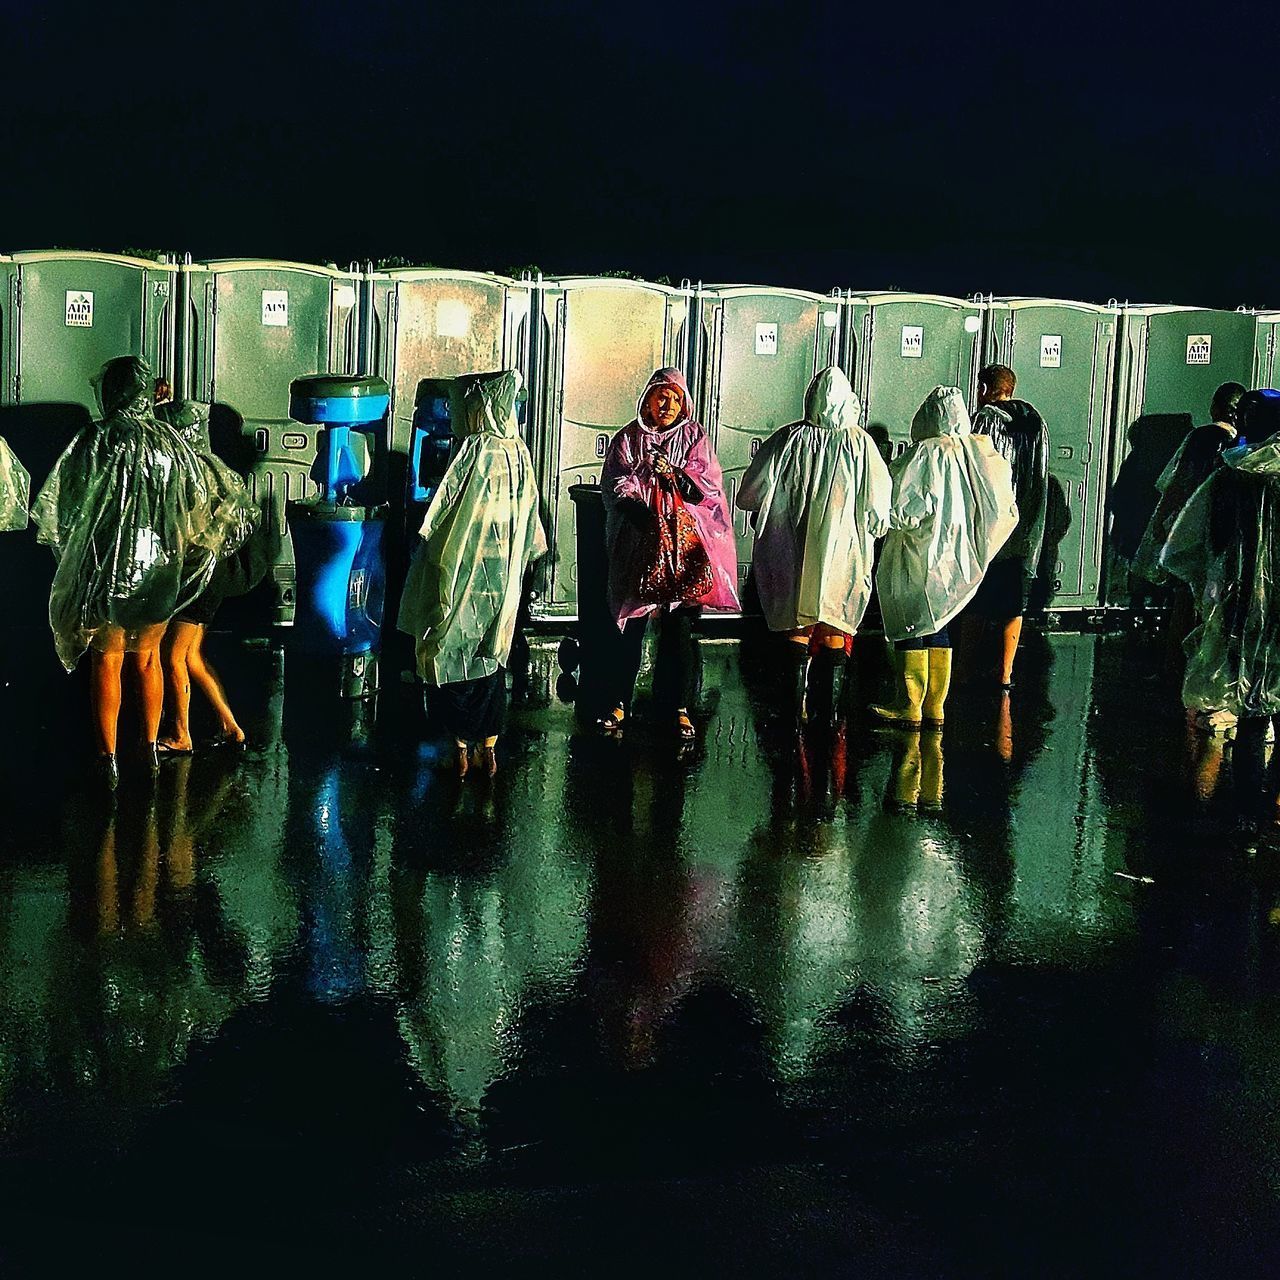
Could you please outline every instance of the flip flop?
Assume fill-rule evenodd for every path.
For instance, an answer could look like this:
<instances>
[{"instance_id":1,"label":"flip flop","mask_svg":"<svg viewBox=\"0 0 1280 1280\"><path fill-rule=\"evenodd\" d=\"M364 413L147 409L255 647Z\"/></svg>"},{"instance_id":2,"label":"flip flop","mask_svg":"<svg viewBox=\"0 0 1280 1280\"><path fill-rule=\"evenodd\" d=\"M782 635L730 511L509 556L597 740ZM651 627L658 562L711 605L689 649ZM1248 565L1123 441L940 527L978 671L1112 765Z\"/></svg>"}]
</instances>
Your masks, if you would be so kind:
<instances>
[{"instance_id":1,"label":"flip flop","mask_svg":"<svg viewBox=\"0 0 1280 1280\"><path fill-rule=\"evenodd\" d=\"M190 757L195 753L193 748L179 748L159 741L156 745L156 752L159 757Z\"/></svg>"}]
</instances>

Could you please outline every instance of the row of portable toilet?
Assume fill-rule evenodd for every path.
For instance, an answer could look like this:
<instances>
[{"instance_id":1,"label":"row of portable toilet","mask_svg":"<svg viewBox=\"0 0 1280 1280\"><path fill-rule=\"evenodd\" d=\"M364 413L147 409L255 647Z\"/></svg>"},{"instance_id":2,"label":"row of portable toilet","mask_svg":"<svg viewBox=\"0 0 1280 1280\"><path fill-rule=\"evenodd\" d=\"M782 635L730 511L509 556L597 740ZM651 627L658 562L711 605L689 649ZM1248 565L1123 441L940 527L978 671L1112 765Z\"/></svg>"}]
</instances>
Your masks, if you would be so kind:
<instances>
[{"instance_id":1,"label":"row of portable toilet","mask_svg":"<svg viewBox=\"0 0 1280 1280\"><path fill-rule=\"evenodd\" d=\"M91 379L106 359L127 351L145 355L182 395L214 403L215 443L247 473L266 509L282 522L285 502L313 499L319 429L288 418L290 381L313 372L377 373L390 384L389 458L413 452L415 413L447 377L504 366L520 367L530 388L525 431L538 468L554 562L547 589L534 608L543 616L572 616L577 605L571 485L597 479L609 437L635 413L636 396L655 366L671 363L684 369L733 490L762 439L798 415L812 373L833 362L845 369L864 403L864 421L891 454L906 446L912 414L931 386L954 383L973 396L979 366L995 359L1015 369L1020 395L1036 404L1050 424L1054 541L1044 564L1046 605L1060 610L1103 606L1107 491L1132 437L1167 457L1192 423L1204 419L1213 390L1224 380L1270 386L1274 370L1276 316L1193 308L835 291L829 295L760 286L668 287L616 278L509 279L494 275L438 269L375 271L261 261L163 263L98 254L53 251L0 257L0 429L38 477L94 406ZM283 539L278 621L289 621L291 549ZM740 524L743 573L750 542Z\"/></svg>"}]
</instances>

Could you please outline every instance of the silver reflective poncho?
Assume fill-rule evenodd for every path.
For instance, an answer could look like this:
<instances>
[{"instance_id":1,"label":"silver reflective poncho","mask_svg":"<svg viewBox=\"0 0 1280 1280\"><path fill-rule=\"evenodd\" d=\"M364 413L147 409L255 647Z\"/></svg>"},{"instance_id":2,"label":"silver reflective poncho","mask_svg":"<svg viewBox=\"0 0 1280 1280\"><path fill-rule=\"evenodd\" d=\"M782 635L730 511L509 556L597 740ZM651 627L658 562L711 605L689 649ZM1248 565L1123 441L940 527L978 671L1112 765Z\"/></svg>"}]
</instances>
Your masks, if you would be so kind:
<instances>
[{"instance_id":1,"label":"silver reflective poncho","mask_svg":"<svg viewBox=\"0 0 1280 1280\"><path fill-rule=\"evenodd\" d=\"M506 665L512 645L525 571L530 563L544 555L548 547L538 512L538 494L532 460L519 432L514 405L523 380L516 370L457 378L451 395L453 431L463 441L429 507L405 585L398 626L417 640L418 668L423 679L437 685L486 677Z\"/></svg>"},{"instance_id":2,"label":"silver reflective poncho","mask_svg":"<svg viewBox=\"0 0 1280 1280\"><path fill-rule=\"evenodd\" d=\"M912 421L912 445L891 467L894 483L891 530L885 539L876 577L877 591L887 639L894 640L933 635L954 618L972 598L993 558L1016 527L1018 519L1010 464L998 454L988 437L973 435L963 396L959 389L938 386L928 395Z\"/></svg>"},{"instance_id":3,"label":"silver reflective poncho","mask_svg":"<svg viewBox=\"0 0 1280 1280\"><path fill-rule=\"evenodd\" d=\"M10 449L4 439L0 437L0 532L25 529L28 523L29 475Z\"/></svg>"},{"instance_id":4,"label":"silver reflective poncho","mask_svg":"<svg viewBox=\"0 0 1280 1280\"><path fill-rule=\"evenodd\" d=\"M1195 492L1173 524L1159 559L1161 567L1190 586L1201 621L1184 642L1188 657L1183 692L1186 707L1206 711L1225 709L1240 717L1280 714L1280 442L1279 438L1253 447L1241 446L1222 452L1222 465Z\"/></svg>"},{"instance_id":5,"label":"silver reflective poncho","mask_svg":"<svg viewBox=\"0 0 1280 1280\"><path fill-rule=\"evenodd\" d=\"M197 598L210 581L219 559L234 552L247 532L242 505L213 490L206 465L174 429L156 418L151 402L151 373L144 360L125 356L107 363L97 383L104 419L81 431L56 463L31 510L42 541L52 547L57 561L48 611L59 657L69 671L94 639L113 628L123 630L126 647L136 647L141 632L164 623Z\"/></svg>"},{"instance_id":6,"label":"silver reflective poncho","mask_svg":"<svg viewBox=\"0 0 1280 1280\"><path fill-rule=\"evenodd\" d=\"M823 623L852 635L860 624L871 594L874 541L888 530L892 491L890 475L873 441L858 425L861 407L844 373L835 367L817 373L806 394L804 420L780 428L764 443L745 474L737 498L738 507L755 513L754 574L766 623L772 631L793 630Z\"/></svg>"}]
</instances>

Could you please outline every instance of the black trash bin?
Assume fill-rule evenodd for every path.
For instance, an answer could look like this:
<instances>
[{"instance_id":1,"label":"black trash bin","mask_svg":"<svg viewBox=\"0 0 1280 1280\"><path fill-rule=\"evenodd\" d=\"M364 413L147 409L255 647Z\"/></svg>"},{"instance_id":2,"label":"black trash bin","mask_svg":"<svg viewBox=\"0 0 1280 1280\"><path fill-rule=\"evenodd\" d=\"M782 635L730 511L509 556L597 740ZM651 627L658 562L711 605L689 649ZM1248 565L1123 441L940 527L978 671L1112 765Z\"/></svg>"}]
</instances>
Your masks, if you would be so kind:
<instances>
[{"instance_id":1,"label":"black trash bin","mask_svg":"<svg viewBox=\"0 0 1280 1280\"><path fill-rule=\"evenodd\" d=\"M596 484L577 484L569 486L569 495L575 507L578 621L575 631L578 647L579 682L576 704L579 717L593 722L611 709L610 673L616 669L620 633L609 608L605 513L600 486Z\"/></svg>"}]
</instances>

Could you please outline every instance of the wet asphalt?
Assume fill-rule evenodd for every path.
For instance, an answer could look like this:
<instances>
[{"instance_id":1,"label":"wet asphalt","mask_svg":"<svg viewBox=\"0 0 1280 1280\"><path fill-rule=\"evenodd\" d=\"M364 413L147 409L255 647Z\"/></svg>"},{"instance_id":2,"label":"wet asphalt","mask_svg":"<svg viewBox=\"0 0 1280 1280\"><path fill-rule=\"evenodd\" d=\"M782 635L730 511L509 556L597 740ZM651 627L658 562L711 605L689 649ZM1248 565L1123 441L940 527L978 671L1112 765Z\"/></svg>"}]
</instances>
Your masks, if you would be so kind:
<instances>
[{"instance_id":1,"label":"wet asphalt","mask_svg":"<svg viewBox=\"0 0 1280 1280\"><path fill-rule=\"evenodd\" d=\"M87 772L83 674L64 678L31 636L4 641L4 852L0 860L0 1265L6 1275L52 1275L118 1258L136 1269L349 1265L418 1274L970 1276L1227 1275L1280 1263L1280 851L1235 835L1229 748L1188 732L1173 689L1149 678L1159 644L1138 635L1031 635L1012 696L979 685L954 692L942 736L873 732L855 711L835 735L785 725L767 646L730 638L704 640L700 745L682 759L665 726L636 722L623 743L602 742L576 725L552 638L538 639L518 679L498 779L457 782L411 688L390 676L375 706L341 706L272 650L210 640L254 746L244 757L210 752L167 763L154 786L131 760L112 800ZM881 691L880 642L860 640L848 702L853 710Z\"/></svg>"}]
</instances>

